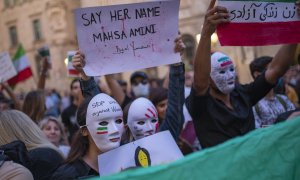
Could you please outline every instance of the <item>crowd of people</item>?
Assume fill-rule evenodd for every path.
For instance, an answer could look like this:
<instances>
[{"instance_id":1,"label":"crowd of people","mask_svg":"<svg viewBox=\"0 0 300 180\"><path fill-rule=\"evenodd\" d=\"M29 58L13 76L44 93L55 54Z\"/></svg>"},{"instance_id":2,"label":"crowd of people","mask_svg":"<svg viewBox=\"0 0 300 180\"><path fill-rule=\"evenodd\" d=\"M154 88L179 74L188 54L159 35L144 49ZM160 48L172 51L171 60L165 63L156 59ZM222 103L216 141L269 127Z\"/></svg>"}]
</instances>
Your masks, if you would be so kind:
<instances>
[{"instance_id":1,"label":"crowd of people","mask_svg":"<svg viewBox=\"0 0 300 180\"><path fill-rule=\"evenodd\" d=\"M71 81L69 93L63 95L54 90L45 89L46 73L49 69L48 61L44 61L36 90L31 91L22 96L17 96L6 82L1 82L0 105L0 154L0 177L6 179L74 179L101 175L97 158L99 154L106 152L128 143L168 129L184 155L207 148L215 146L228 140L243 135L258 128L265 128L299 115L300 77L300 55L297 65L291 66L297 45L293 44L283 45L273 57L265 56L254 59L249 67L254 81L243 86L238 82L237 75L233 62L230 57L221 52L213 52L211 46L211 36L220 24L229 23L229 14L226 8L214 5L216 0L212 0L206 13L199 43L193 63L193 71L186 72L183 62L169 65L169 73L163 80L152 79L143 71L137 71L132 74L129 82L118 80L112 75L104 75L110 93L96 82L94 77L87 76L84 71L85 61L85 55L78 50L72 60L72 65L80 74L80 78ZM185 47L180 36L174 40L174 53L183 53ZM300 4L296 3L298 10L300 16Z\"/></svg>"}]
</instances>

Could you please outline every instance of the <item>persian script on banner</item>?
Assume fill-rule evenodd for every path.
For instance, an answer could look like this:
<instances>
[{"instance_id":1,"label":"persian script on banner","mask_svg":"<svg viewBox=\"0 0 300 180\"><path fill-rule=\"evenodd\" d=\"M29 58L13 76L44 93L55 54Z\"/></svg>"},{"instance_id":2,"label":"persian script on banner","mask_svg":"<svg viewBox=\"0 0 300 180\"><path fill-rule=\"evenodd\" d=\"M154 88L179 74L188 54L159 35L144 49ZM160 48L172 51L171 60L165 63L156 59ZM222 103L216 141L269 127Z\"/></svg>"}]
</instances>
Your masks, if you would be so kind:
<instances>
[{"instance_id":1,"label":"persian script on banner","mask_svg":"<svg viewBox=\"0 0 300 180\"><path fill-rule=\"evenodd\" d=\"M180 60L179 54L174 54L174 41L178 34L178 22L179 0L163 1L141 3L120 5L96 7L77 9L75 13L77 36L80 49L85 55L86 59L86 65L84 68L85 73L90 76L97 76L134 70L179 62Z\"/></svg>"},{"instance_id":2,"label":"persian script on banner","mask_svg":"<svg viewBox=\"0 0 300 180\"><path fill-rule=\"evenodd\" d=\"M221 45L240 46L255 46L264 45L287 44L300 42L300 18L295 5L295 0L262 0L253 1L245 0L241 1L233 0L219 0L219 5L227 8L230 14L230 23L220 25L217 29L217 32Z\"/></svg>"}]
</instances>

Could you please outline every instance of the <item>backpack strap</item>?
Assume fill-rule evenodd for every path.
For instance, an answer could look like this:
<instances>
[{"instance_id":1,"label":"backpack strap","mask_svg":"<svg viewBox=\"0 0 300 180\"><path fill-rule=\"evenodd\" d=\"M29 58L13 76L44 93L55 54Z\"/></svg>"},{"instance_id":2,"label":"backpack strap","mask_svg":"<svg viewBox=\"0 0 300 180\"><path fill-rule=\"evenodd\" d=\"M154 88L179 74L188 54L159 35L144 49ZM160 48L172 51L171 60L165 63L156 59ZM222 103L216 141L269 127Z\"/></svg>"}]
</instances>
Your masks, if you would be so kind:
<instances>
[{"instance_id":1,"label":"backpack strap","mask_svg":"<svg viewBox=\"0 0 300 180\"><path fill-rule=\"evenodd\" d=\"M5 162L6 161L10 160L9 159L4 153L4 151L0 150L0 169L1 167Z\"/></svg>"},{"instance_id":2,"label":"backpack strap","mask_svg":"<svg viewBox=\"0 0 300 180\"><path fill-rule=\"evenodd\" d=\"M256 112L258 116L258 117L262 119L261 114L261 113L258 103L254 106Z\"/></svg>"},{"instance_id":3,"label":"backpack strap","mask_svg":"<svg viewBox=\"0 0 300 180\"><path fill-rule=\"evenodd\" d=\"M276 94L275 96L279 101L284 108L286 112L288 108L287 105L286 101L279 95Z\"/></svg>"}]
</instances>

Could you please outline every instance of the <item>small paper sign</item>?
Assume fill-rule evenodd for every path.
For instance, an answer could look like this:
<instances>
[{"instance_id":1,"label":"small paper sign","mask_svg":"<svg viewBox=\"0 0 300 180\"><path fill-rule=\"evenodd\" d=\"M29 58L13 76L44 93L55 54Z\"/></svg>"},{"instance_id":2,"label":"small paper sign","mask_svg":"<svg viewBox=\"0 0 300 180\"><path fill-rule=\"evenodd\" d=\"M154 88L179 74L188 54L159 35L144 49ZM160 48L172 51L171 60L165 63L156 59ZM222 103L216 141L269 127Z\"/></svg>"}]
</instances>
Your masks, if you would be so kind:
<instances>
[{"instance_id":1,"label":"small paper sign","mask_svg":"<svg viewBox=\"0 0 300 180\"><path fill-rule=\"evenodd\" d=\"M10 79L16 75L17 75L17 71L16 70L8 53L6 52L0 54L0 65L1 63L0 70L0 78L2 81L6 81Z\"/></svg>"},{"instance_id":2,"label":"small paper sign","mask_svg":"<svg viewBox=\"0 0 300 180\"><path fill-rule=\"evenodd\" d=\"M173 161L177 160L183 157L183 155L174 140L169 131L163 131L147 137L138 140L124 145L112 150L102 154L98 156L99 170L101 176L104 176L116 173L130 169L140 167L147 167L156 165L169 163Z\"/></svg>"}]
</instances>

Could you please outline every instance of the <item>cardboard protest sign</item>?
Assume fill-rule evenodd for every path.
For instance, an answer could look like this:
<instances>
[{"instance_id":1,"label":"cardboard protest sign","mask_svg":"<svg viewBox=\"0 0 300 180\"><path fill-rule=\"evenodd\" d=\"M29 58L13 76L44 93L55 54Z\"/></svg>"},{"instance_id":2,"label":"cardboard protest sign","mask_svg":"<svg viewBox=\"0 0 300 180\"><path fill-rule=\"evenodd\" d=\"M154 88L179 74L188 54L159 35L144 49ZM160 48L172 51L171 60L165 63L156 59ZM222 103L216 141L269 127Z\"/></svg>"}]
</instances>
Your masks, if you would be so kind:
<instances>
[{"instance_id":1,"label":"cardboard protest sign","mask_svg":"<svg viewBox=\"0 0 300 180\"><path fill-rule=\"evenodd\" d=\"M256 46L261 45L282 44L295 43L300 42L300 35L299 31L300 23L300 17L297 13L295 4L295 0L246 0L219 0L219 5L227 8L230 14L230 23L220 25L217 30L217 32L221 45L241 46Z\"/></svg>"},{"instance_id":2,"label":"cardboard protest sign","mask_svg":"<svg viewBox=\"0 0 300 180\"><path fill-rule=\"evenodd\" d=\"M17 75L17 71L16 70L8 53L6 52L2 53L0 53L0 80L3 81L8 81L6 80L10 79L16 75Z\"/></svg>"},{"instance_id":3,"label":"cardboard protest sign","mask_svg":"<svg viewBox=\"0 0 300 180\"><path fill-rule=\"evenodd\" d=\"M67 54L67 58L68 62L67 64L68 72L68 76L71 77L79 77L79 73L72 65L72 58L75 54L75 51L68 51Z\"/></svg>"},{"instance_id":4,"label":"cardboard protest sign","mask_svg":"<svg viewBox=\"0 0 300 180\"><path fill-rule=\"evenodd\" d=\"M120 172L129 169L139 167L147 167L155 165L164 164L174 161L183 157L183 156L176 143L171 135L169 131L163 131L127 144L102 154L98 156L99 169L99 173L103 176L112 174Z\"/></svg>"},{"instance_id":5,"label":"cardboard protest sign","mask_svg":"<svg viewBox=\"0 0 300 180\"><path fill-rule=\"evenodd\" d=\"M179 0L165 1L141 3L109 6L84 8L75 10L77 36L80 49L85 55L86 59L86 65L84 68L85 73L90 76L97 76L151 67L179 62L180 60L179 54L174 54L174 41L178 34L178 22Z\"/></svg>"}]
</instances>

